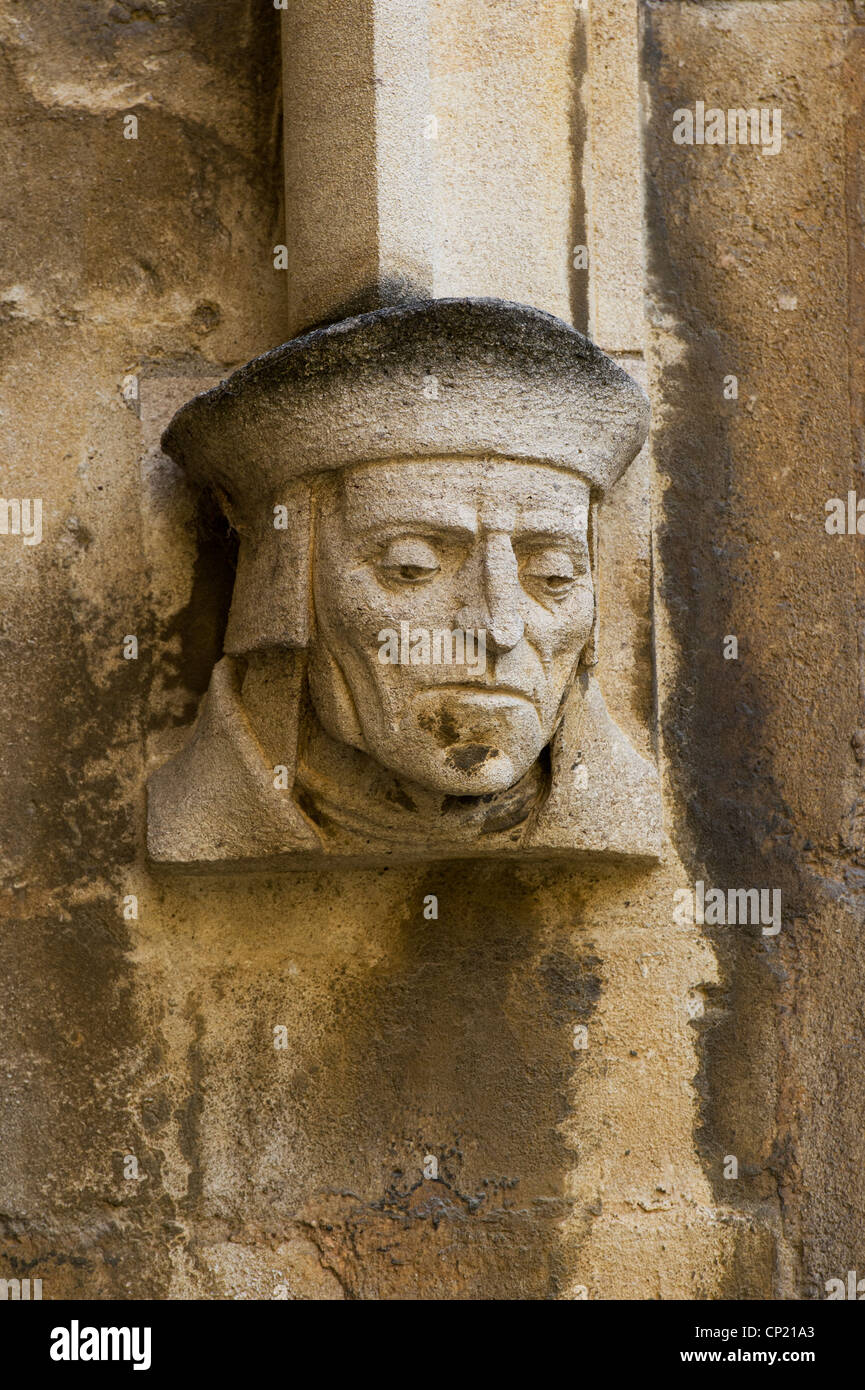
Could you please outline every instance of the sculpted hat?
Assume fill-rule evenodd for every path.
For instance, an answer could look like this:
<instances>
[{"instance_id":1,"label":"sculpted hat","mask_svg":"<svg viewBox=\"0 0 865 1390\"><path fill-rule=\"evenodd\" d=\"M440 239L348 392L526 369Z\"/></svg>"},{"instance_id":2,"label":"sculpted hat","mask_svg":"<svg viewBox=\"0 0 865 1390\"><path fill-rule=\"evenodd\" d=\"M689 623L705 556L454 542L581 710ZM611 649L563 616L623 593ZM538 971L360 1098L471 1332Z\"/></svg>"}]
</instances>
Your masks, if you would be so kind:
<instances>
[{"instance_id":1,"label":"sculpted hat","mask_svg":"<svg viewBox=\"0 0 865 1390\"><path fill-rule=\"evenodd\" d=\"M441 299L382 309L312 331L261 356L179 410L163 435L162 448L197 481L214 488L241 537L241 553L225 649L238 652L268 645L305 645L306 565L302 541L308 499L301 480L318 473L385 459L461 456L497 456L545 463L572 471L602 493L614 483L639 451L648 431L649 402L637 383L589 340L558 319L534 308L492 299ZM285 557L292 537L274 531L272 508L277 503L289 503L298 555Z\"/></svg>"},{"instance_id":2,"label":"sculpted hat","mask_svg":"<svg viewBox=\"0 0 865 1390\"><path fill-rule=\"evenodd\" d=\"M534 308L487 299L444 299L379 310L308 333L255 359L212 390L192 400L177 413L163 436L163 448L194 476L219 487L243 515L247 499L270 501L288 479L383 458L489 454L546 462L575 471L596 487L605 491L627 467L645 440L650 406L641 388L594 344L556 318Z\"/></svg>"}]
</instances>

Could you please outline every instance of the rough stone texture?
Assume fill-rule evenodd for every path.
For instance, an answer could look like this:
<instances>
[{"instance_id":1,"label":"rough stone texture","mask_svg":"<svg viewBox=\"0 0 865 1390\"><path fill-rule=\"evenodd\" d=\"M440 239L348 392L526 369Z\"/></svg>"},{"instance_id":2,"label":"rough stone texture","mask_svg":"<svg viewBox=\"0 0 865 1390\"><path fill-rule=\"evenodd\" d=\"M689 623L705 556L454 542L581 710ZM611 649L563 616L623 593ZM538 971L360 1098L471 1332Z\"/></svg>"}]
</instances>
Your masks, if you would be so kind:
<instances>
[{"instance_id":1,"label":"rough stone texture","mask_svg":"<svg viewBox=\"0 0 865 1390\"><path fill-rule=\"evenodd\" d=\"M260 357L178 411L162 438L163 446L191 477L213 488L240 535L239 562L227 632L228 654L262 656L256 665L226 659L216 668L192 738L179 755L150 778L147 843L153 860L186 864L302 862L325 853L364 863L463 855L595 853L660 857L661 815L655 772L614 729L589 668L595 648L594 534L589 508L626 469L647 436L649 405L636 383L575 330L536 309L485 299L425 301L355 317L312 332ZM397 651L383 649L382 634L392 634Z\"/></svg>"},{"instance_id":2,"label":"rough stone texture","mask_svg":"<svg viewBox=\"0 0 865 1390\"><path fill-rule=\"evenodd\" d=\"M158 760L185 737L224 637L235 543L154 451L157 418L287 335L285 277L273 270L272 246L281 241L277 12L250 0L65 4L3 5L4 200L3 494L45 498L42 545L0 535L4 757L1 1276L42 1277L45 1297L389 1298L821 1296L823 1281L862 1266L861 859L859 784L861 562L856 538L825 535L824 502L854 486L861 421L861 55L855 12L841 3L654 4L642 8L652 319L650 390L657 419L653 614L666 801L673 841L662 867L439 866L175 880L148 870L144 859L145 748ZM672 110L728 97L783 107L784 152L672 147ZM781 936L674 923L673 892L701 876L722 886L776 884L785 890ZM654 672L644 643L620 704L643 721ZM611 556L623 578L623 601L645 615L645 568ZM721 661L721 639L739 633L739 662ZM739 372L739 401L722 400L726 372ZM127 109L139 114L139 141L121 135ZM739 1155L738 1182L722 1179L727 1153ZM120 654L127 633L139 636L138 662ZM138 895L138 919L122 917L127 894ZM123 1178L125 1156L137 1157L140 1178ZM438 919L423 916L426 895L438 895ZM439 1178L423 1177L427 1154L438 1157ZM496 27L519 7L495 5Z\"/></svg>"},{"instance_id":3,"label":"rough stone texture","mask_svg":"<svg viewBox=\"0 0 865 1390\"><path fill-rule=\"evenodd\" d=\"M703 1158L716 1175L722 1154L739 1155L740 1180L715 1184L748 1215L781 1230L776 1291L791 1298L823 1296L825 1280L862 1266L862 1106L862 840L857 731L863 723L858 625L863 592L859 539L825 534L825 501L861 484L853 431L861 429L861 265L861 30L846 4L792 2L783 4L667 4L645 8L643 50L651 113L647 144L655 461L658 471L659 700L677 842L693 877L719 884L772 884L783 889L784 929L775 942L750 941L739 930L716 930L723 971L711 1029L706 1032L700 1084L704 1097ZM777 157L752 148L673 146L672 113L699 100L723 108L765 104L783 111L784 143ZM738 635L739 660L722 660L724 634ZM723 378L738 375L738 401L723 399Z\"/></svg>"},{"instance_id":4,"label":"rough stone texture","mask_svg":"<svg viewBox=\"0 0 865 1390\"><path fill-rule=\"evenodd\" d=\"M285 102L286 247L288 255L288 333L292 337L328 319L434 293L435 265L431 114L427 0L289 0L283 8L282 41Z\"/></svg>"},{"instance_id":5,"label":"rough stone texture","mask_svg":"<svg viewBox=\"0 0 865 1390\"><path fill-rule=\"evenodd\" d=\"M0 545L4 740L2 953L4 1040L2 1267L42 1269L45 1297L159 1294L170 1275L173 1203L142 1140L161 1112L158 1023L136 1021L133 924L121 918L121 900L143 826L141 738L153 641L172 625L179 680L193 684L206 634L197 628L203 609L151 614L140 521L140 429L128 378L170 361L236 363L284 337L284 280L271 269L282 191L278 144L279 80L276 20L254 3L72 3L59 24L56 5L2 6L3 183L2 378L3 494L44 498L44 540L30 550L10 535ZM123 1181L122 1158L130 1150L142 1156L142 1181ZM122 660L122 640L130 632L140 639L139 661ZM125 112L139 117L138 140L122 138Z\"/></svg>"},{"instance_id":6,"label":"rough stone texture","mask_svg":"<svg viewBox=\"0 0 865 1390\"><path fill-rule=\"evenodd\" d=\"M585 15L569 0L430 0L431 100L438 127L433 152L436 249L434 292L438 297L484 295L533 305L586 329L586 272L573 269L573 246L585 242L585 200L578 172L586 128L577 93L585 65Z\"/></svg>"},{"instance_id":7,"label":"rough stone texture","mask_svg":"<svg viewBox=\"0 0 865 1390\"><path fill-rule=\"evenodd\" d=\"M598 345L611 352L641 352L645 351L642 168L640 134L641 120L638 45L638 0L590 0L587 6L588 26L586 75L582 100L589 115L588 138L584 155L583 183L588 191L587 240L589 255L588 331Z\"/></svg>"}]
</instances>

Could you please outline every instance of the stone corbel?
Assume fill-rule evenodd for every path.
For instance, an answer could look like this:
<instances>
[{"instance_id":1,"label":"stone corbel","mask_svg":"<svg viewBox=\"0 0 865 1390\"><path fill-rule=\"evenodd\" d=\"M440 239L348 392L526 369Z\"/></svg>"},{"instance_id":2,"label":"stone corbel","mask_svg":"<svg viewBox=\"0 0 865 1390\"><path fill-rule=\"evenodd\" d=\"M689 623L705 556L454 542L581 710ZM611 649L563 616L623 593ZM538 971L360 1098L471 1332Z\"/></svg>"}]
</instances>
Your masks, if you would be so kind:
<instances>
[{"instance_id":1,"label":"stone corbel","mask_svg":"<svg viewBox=\"0 0 865 1390\"><path fill-rule=\"evenodd\" d=\"M610 719L594 672L596 629L596 502L630 464L646 436L649 403L636 383L587 339L541 310L492 300L432 300L373 312L314 331L256 360L180 410L164 435L164 448L198 483L213 489L240 536L240 559L224 649L188 747L151 777L148 843L153 860L191 866L300 864L324 859L366 863L448 857L583 855L659 857L662 831L658 777ZM388 656L384 634L401 631L405 640Z\"/></svg>"}]
</instances>

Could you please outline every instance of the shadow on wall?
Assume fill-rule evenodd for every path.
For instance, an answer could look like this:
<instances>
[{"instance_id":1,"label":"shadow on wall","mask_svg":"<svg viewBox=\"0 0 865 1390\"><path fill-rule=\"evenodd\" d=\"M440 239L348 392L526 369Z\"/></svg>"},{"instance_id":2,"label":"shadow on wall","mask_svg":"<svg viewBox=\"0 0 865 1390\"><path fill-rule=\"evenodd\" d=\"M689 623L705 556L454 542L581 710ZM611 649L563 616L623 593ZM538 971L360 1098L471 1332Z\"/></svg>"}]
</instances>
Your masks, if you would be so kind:
<instances>
[{"instance_id":1,"label":"shadow on wall","mask_svg":"<svg viewBox=\"0 0 865 1390\"><path fill-rule=\"evenodd\" d=\"M173 882L161 873L152 886L162 894L160 920L175 924L153 943L153 963L170 978L178 1015L166 1031L176 1051L166 1071L182 1081L150 1142L168 1150L178 1142L190 1175L178 1217L193 1229L202 1267L209 1266L208 1246L234 1232L250 1245L294 1232L313 1243L349 1298L554 1298L562 1281L561 1224L571 1208L564 1185L575 1160L561 1128L573 1106L575 1020L588 1024L600 993L597 956L573 930L582 895L577 877L559 874L557 906L540 896L540 874L473 864L440 864L426 868Z\"/></svg>"}]
</instances>

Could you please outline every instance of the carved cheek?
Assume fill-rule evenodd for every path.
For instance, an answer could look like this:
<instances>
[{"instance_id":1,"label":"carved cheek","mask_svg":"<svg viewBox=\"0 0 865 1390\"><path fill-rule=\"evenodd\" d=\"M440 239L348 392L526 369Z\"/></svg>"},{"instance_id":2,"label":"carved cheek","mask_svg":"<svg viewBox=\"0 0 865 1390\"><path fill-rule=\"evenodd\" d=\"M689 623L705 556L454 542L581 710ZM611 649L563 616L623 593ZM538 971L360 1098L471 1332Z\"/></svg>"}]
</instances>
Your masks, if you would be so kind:
<instances>
[{"instance_id":1,"label":"carved cheek","mask_svg":"<svg viewBox=\"0 0 865 1390\"><path fill-rule=\"evenodd\" d=\"M359 646L366 646L391 617L387 594L378 583L373 568L366 561L366 557L350 539L340 534L325 533L316 552L314 582L315 604L320 626Z\"/></svg>"},{"instance_id":2,"label":"carved cheek","mask_svg":"<svg viewBox=\"0 0 865 1390\"><path fill-rule=\"evenodd\" d=\"M577 656L590 635L594 616L593 592L590 584L581 584L572 591L567 600L551 611L535 604L536 612L531 623L527 627L527 636L546 664L564 656L569 661Z\"/></svg>"},{"instance_id":3,"label":"carved cheek","mask_svg":"<svg viewBox=\"0 0 865 1390\"><path fill-rule=\"evenodd\" d=\"M594 620L594 593L592 581L588 578L576 587L569 600L567 621L563 625L563 646L582 646L590 635Z\"/></svg>"},{"instance_id":4,"label":"carved cheek","mask_svg":"<svg viewBox=\"0 0 865 1390\"><path fill-rule=\"evenodd\" d=\"M454 595L454 582L441 574L422 583L397 585L381 581L374 567L365 565L358 578L363 597L358 616L368 626L375 625L377 631L379 627L389 624L398 626L400 622L430 626L450 624L458 606Z\"/></svg>"},{"instance_id":5,"label":"carved cheek","mask_svg":"<svg viewBox=\"0 0 865 1390\"><path fill-rule=\"evenodd\" d=\"M371 636L374 640L380 628L389 626L398 628L401 621L412 621L417 618L419 609L417 589L396 589L380 581L374 567L365 565L356 576L358 601L353 607L352 626L368 645Z\"/></svg>"}]
</instances>

